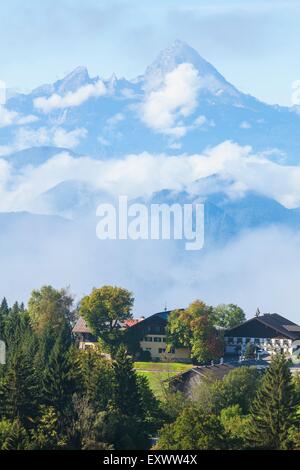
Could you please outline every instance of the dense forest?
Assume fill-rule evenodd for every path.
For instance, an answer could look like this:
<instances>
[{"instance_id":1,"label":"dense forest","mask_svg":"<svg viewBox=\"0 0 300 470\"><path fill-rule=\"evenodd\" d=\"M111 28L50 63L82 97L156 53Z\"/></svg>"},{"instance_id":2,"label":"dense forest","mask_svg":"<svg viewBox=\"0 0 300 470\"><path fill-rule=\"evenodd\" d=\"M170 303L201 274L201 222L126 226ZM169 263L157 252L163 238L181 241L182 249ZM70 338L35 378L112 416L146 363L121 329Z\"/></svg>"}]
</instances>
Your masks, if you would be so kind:
<instances>
[{"instance_id":1,"label":"dense forest","mask_svg":"<svg viewBox=\"0 0 300 470\"><path fill-rule=\"evenodd\" d=\"M240 367L233 370L222 380L206 380L201 383L192 398L184 397L181 393L170 390L167 384L162 384L162 392L159 399L151 390L145 377L138 375L123 332L116 327L116 320L130 317L134 296L123 289L106 286L93 292L74 307L72 297L67 290L57 290L48 285L33 292L27 306L16 303L10 307L4 298L0 308L0 337L6 344L6 365L0 365L0 450L67 449L98 450L123 449L203 449L300 449L300 379L291 376L288 360L281 354L275 355L268 370L263 373L252 367ZM203 356L207 341L203 331L215 334L208 319L214 312L199 301L182 314L180 325L172 318L170 328L170 342L188 337L196 355ZM73 323L79 314L88 319L99 339L99 348L80 351L72 332ZM230 307L230 319L234 310L241 320L242 312ZM224 308L219 308L224 323Z\"/></svg>"}]
</instances>

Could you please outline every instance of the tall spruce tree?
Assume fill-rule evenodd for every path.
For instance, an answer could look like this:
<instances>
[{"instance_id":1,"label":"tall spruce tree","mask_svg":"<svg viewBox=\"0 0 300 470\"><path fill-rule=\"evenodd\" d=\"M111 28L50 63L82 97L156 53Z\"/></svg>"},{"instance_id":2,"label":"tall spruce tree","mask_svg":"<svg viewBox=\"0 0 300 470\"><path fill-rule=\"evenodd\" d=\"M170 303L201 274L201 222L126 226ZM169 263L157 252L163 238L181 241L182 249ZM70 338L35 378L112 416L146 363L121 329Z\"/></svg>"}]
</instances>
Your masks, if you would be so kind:
<instances>
[{"instance_id":1,"label":"tall spruce tree","mask_svg":"<svg viewBox=\"0 0 300 470\"><path fill-rule=\"evenodd\" d=\"M78 384L77 379L79 372L79 367L76 361L72 360L71 352L70 348L71 342L69 327L67 325L59 334L50 355L48 364L44 374L43 385L43 392L45 404L48 406L53 406L58 413L60 417L65 417L69 415L72 404L72 396L77 390Z\"/></svg>"},{"instance_id":2,"label":"tall spruce tree","mask_svg":"<svg viewBox=\"0 0 300 470\"><path fill-rule=\"evenodd\" d=\"M141 416L142 410L138 388L136 372L134 371L132 359L128 355L126 347L122 345L119 348L115 357L114 368L114 404L121 413L131 416Z\"/></svg>"},{"instance_id":3,"label":"tall spruce tree","mask_svg":"<svg viewBox=\"0 0 300 470\"><path fill-rule=\"evenodd\" d=\"M29 321L29 317L27 311L20 309L19 304L16 302L5 317L4 321L3 332L3 338L6 342L8 355L11 356L18 350L20 346L24 341L24 337L27 335L31 335L32 330Z\"/></svg>"},{"instance_id":4,"label":"tall spruce tree","mask_svg":"<svg viewBox=\"0 0 300 470\"><path fill-rule=\"evenodd\" d=\"M1 382L0 387L0 413L2 417L11 420L17 419L25 428L30 428L38 414L39 386L38 377L30 359L21 349L13 355L9 363L7 372Z\"/></svg>"},{"instance_id":5,"label":"tall spruce tree","mask_svg":"<svg viewBox=\"0 0 300 470\"><path fill-rule=\"evenodd\" d=\"M9 313L9 309L7 301L5 297L4 297L2 301L0 306L0 310L1 314L6 315Z\"/></svg>"},{"instance_id":6,"label":"tall spruce tree","mask_svg":"<svg viewBox=\"0 0 300 470\"><path fill-rule=\"evenodd\" d=\"M86 350L79 353L80 367L82 378L83 394L93 408L93 410L97 413L106 409L108 404L112 397L112 392L114 372L110 361L100 355L97 350Z\"/></svg>"},{"instance_id":7,"label":"tall spruce tree","mask_svg":"<svg viewBox=\"0 0 300 470\"><path fill-rule=\"evenodd\" d=\"M9 312L9 309L7 301L5 297L4 297L0 305L0 339L4 340L4 331L5 321Z\"/></svg>"},{"instance_id":8,"label":"tall spruce tree","mask_svg":"<svg viewBox=\"0 0 300 470\"><path fill-rule=\"evenodd\" d=\"M253 402L250 411L251 419L247 439L251 447L266 449L289 449L292 445L288 436L289 432L296 420L296 408L297 404L288 362L283 354L276 354L272 360L271 364L264 376L261 385Z\"/></svg>"}]
</instances>

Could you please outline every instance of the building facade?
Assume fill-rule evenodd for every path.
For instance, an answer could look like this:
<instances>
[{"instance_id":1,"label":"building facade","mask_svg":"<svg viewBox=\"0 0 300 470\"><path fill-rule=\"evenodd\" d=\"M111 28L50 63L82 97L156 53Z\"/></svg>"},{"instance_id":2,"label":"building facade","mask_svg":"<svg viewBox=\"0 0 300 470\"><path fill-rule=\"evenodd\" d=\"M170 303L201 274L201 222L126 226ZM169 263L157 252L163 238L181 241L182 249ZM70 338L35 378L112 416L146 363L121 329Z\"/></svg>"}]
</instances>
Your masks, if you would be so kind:
<instances>
[{"instance_id":1,"label":"building facade","mask_svg":"<svg viewBox=\"0 0 300 470\"><path fill-rule=\"evenodd\" d=\"M297 358L300 356L300 326L281 316L275 313L271 314L269 313L257 316L237 326L225 331L225 352L231 354L244 354L248 343L255 345L259 349L271 354L275 352L282 352Z\"/></svg>"},{"instance_id":2,"label":"building facade","mask_svg":"<svg viewBox=\"0 0 300 470\"><path fill-rule=\"evenodd\" d=\"M148 351L152 360L167 362L173 361L180 362L191 362L190 351L186 348L169 348L167 342L167 324L170 311L163 311L155 314L145 319L144 321L137 324L130 329L130 334L137 334L140 339L139 341L140 347L142 351Z\"/></svg>"},{"instance_id":3,"label":"building facade","mask_svg":"<svg viewBox=\"0 0 300 470\"><path fill-rule=\"evenodd\" d=\"M73 329L73 333L74 333L78 341L79 347L80 350L93 349L96 347L97 342L97 338L92 334L91 330L84 319L80 316Z\"/></svg>"},{"instance_id":4,"label":"building facade","mask_svg":"<svg viewBox=\"0 0 300 470\"><path fill-rule=\"evenodd\" d=\"M191 362L190 351L186 348L168 348L167 341L167 333L166 328L170 311L163 311L150 316L150 317L128 322L123 326L129 339L137 343L140 352L148 352L149 356L153 361L176 362ZM79 349L95 348L97 340L92 334L90 329L83 318L79 318L72 332L77 336L79 343ZM137 357L139 351L137 349Z\"/></svg>"}]
</instances>

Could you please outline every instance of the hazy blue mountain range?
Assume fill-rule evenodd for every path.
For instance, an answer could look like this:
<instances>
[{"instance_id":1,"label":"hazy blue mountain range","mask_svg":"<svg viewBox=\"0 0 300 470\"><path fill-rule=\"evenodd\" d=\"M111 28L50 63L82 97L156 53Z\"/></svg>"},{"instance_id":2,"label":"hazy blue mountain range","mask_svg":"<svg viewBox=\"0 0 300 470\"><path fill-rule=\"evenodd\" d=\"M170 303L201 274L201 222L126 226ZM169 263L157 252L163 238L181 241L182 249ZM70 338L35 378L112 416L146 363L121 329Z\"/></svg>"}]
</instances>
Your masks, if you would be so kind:
<instances>
[{"instance_id":1,"label":"hazy blue mountain range","mask_svg":"<svg viewBox=\"0 0 300 470\"><path fill-rule=\"evenodd\" d=\"M41 128L47 128L50 133L60 126L67 132L83 128L87 133L76 146L76 153L101 158L117 158L125 154L148 151L152 153L163 152L169 154L191 153L198 152L208 145L213 146L225 140L232 140L242 145L250 143L255 151L263 151L276 148L281 159L289 163L298 162L300 142L296 137L300 128L300 116L297 108L291 108L267 105L249 95L242 93L222 77L215 68L206 61L193 49L184 43L176 41L173 45L161 53L142 75L131 80L114 76L108 79L102 79L106 91L103 96L93 96L78 106L54 109L46 113L34 105L34 100L41 98L49 99L53 94L64 96L86 86L94 86L100 77L91 78L85 67L78 67L63 79L53 84L42 85L28 94L17 94L8 100L6 109L19 113L23 116L35 116L35 122L26 124L26 128L36 131ZM197 104L190 114L181 116L181 124L190 130L178 140L171 135L153 129L142 120L140 109L149 93L160 86L167 74L183 63L192 64L200 79L201 85L198 91ZM11 144L20 125L10 125L0 129L0 145ZM40 154L41 162L52 155L49 149L42 148ZM37 138L36 144L32 138L33 146L41 146ZM35 164L37 154L34 150L32 158ZM51 145L51 136L46 146ZM27 150L27 160L30 154Z\"/></svg>"},{"instance_id":2,"label":"hazy blue mountain range","mask_svg":"<svg viewBox=\"0 0 300 470\"><path fill-rule=\"evenodd\" d=\"M300 116L297 109L266 105L253 97L240 92L193 49L181 41L176 41L173 45L159 54L156 60L148 67L143 75L131 80L112 76L109 80L101 79L106 91L96 96L93 87L100 81L99 77L91 78L85 67L79 67L64 78L52 84L43 85L28 94L16 94L7 101L6 109L20 118L31 117L25 124L20 124L17 118L9 125L2 125L0 132L0 145L13 149L2 156L17 174L28 166L36 167L49 161L58 154L67 154L76 159L83 155L98 159L117 159L127 154L145 152L172 155L199 153L208 145L213 146L229 139L239 144L250 144L255 152L276 149L274 158L281 158L281 164L297 163L300 149L300 141L295 137L300 129ZM299 209L288 210L277 202L261 195L249 192L239 198L231 200L225 195L226 181L215 180L215 191L212 191L214 176L198 180L197 196L206 201L206 222L218 239L223 241L245 229L271 224L282 224L298 228ZM182 136L151 125L142 115L145 103L163 86L165 78L181 64L191 64L198 75L197 101L188 112L182 112L178 122L173 124L173 128L186 128ZM108 195L83 182L79 173L75 178L55 184L39 194L36 199L37 212L72 218L81 218L93 213L98 203L108 199ZM50 100L53 95L63 98L67 96L79 101L73 106L64 106L45 111L36 105L36 99ZM76 98L78 91L85 92L90 87L88 99ZM15 136L23 132L26 136L14 147L13 143ZM76 131L84 129L79 137L68 139L68 134ZM55 141L66 145L53 145L51 139ZM180 200L180 195L174 195L173 200ZM55 135L57 130L64 135ZM165 199L163 191L160 199Z\"/></svg>"},{"instance_id":3,"label":"hazy blue mountain range","mask_svg":"<svg viewBox=\"0 0 300 470\"><path fill-rule=\"evenodd\" d=\"M0 225L0 255L4 274L1 279L2 294L25 300L32 288L49 282L59 286L70 284L76 293L87 293L93 285L112 283L122 285L138 292L140 313L153 313L153 309L162 309L165 301L172 298L173 306L181 306L196 296L207 296L207 301L234 301L252 309L267 299L270 305L281 306L274 292L280 292L283 280L287 289L299 280L297 252L300 223L300 200L298 179L300 115L298 108L271 106L239 91L193 49L177 40L173 45L161 53L143 74L133 79L116 78L90 77L86 67L79 67L55 84L45 84L27 94L14 94L0 110ZM96 236L96 208L100 203L117 202L117 195L128 191L129 199L146 203L205 203L205 249L200 252L185 252L182 242L148 241L99 241ZM216 146L229 140L240 146L252 146L252 155L242 153L231 160L224 153L239 152L241 148L227 147L220 150ZM262 257L268 269L268 288L258 274ZM15 287L15 272L23 271ZM213 154L205 153L207 148L216 149ZM290 312L298 310L290 302ZM275 277L282 268L285 274Z\"/></svg>"}]
</instances>

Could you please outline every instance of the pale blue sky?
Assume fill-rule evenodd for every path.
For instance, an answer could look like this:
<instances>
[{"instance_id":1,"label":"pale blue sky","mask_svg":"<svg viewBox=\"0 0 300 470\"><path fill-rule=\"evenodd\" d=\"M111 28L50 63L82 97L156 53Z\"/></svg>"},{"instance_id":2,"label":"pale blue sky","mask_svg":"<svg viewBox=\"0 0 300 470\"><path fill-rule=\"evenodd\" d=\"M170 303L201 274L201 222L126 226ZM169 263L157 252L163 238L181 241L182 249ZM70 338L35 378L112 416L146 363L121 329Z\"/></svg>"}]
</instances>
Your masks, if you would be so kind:
<instances>
[{"instance_id":1,"label":"pale blue sky","mask_svg":"<svg viewBox=\"0 0 300 470\"><path fill-rule=\"evenodd\" d=\"M79 65L87 65L91 75L109 76L114 72L119 76L133 77L143 72L146 66L154 59L158 52L177 38L185 41L198 50L200 54L210 62L231 82L240 89L270 103L290 104L291 83L300 77L300 61L299 57L300 33L299 23L300 13L300 2L296 0L163 0L51 0L12 0L1 3L0 14L1 23L0 32L1 49L0 68L0 79L5 80L8 86L28 89L61 77Z\"/></svg>"}]
</instances>

